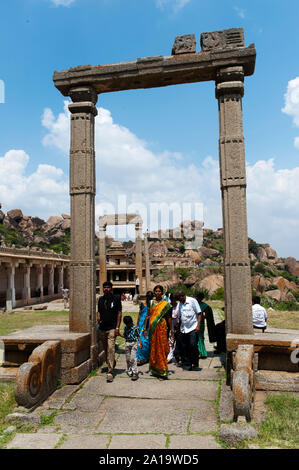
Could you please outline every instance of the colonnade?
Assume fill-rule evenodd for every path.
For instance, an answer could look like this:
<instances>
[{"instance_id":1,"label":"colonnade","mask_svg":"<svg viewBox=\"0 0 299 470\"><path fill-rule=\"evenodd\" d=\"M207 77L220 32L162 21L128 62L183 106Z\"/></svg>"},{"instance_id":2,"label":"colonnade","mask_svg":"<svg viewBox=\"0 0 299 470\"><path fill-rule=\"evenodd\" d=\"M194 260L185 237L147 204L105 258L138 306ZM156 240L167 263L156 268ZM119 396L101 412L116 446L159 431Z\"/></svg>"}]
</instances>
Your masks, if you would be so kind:
<instances>
[{"instance_id":1,"label":"colonnade","mask_svg":"<svg viewBox=\"0 0 299 470\"><path fill-rule=\"evenodd\" d=\"M61 290L69 285L69 264L68 260L56 260L39 259L19 257L15 254L13 258L7 253L1 253L0 249L0 307L13 308L34 303L61 296Z\"/></svg>"}]
</instances>

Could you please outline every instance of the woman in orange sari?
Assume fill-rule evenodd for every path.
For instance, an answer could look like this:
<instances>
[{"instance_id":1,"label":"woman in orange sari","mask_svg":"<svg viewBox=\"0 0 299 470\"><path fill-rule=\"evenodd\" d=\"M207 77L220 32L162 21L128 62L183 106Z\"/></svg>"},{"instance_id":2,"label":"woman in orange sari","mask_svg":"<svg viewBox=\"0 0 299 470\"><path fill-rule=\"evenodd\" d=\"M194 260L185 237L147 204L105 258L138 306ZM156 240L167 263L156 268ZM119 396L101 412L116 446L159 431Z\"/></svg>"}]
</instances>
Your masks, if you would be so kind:
<instances>
[{"instance_id":1,"label":"woman in orange sari","mask_svg":"<svg viewBox=\"0 0 299 470\"><path fill-rule=\"evenodd\" d=\"M172 334L173 334L171 326L171 315L170 315L172 307L170 303L163 299L163 286L157 285L154 290L155 299L151 301L150 306L149 329L150 351L149 369L152 374L156 376L161 380L166 379L168 375L167 357L169 352L168 330Z\"/></svg>"}]
</instances>

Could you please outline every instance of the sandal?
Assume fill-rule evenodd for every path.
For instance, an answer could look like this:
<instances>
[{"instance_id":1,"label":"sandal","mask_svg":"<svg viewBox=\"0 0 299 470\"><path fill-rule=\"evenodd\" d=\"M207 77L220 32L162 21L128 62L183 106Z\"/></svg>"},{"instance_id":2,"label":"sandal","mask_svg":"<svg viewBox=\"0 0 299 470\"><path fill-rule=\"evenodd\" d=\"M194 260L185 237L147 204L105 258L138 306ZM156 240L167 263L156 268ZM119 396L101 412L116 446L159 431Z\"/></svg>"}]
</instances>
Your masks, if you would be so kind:
<instances>
[{"instance_id":1,"label":"sandal","mask_svg":"<svg viewBox=\"0 0 299 470\"><path fill-rule=\"evenodd\" d=\"M131 379L132 381L136 381L138 379L138 375L137 374L133 374Z\"/></svg>"}]
</instances>

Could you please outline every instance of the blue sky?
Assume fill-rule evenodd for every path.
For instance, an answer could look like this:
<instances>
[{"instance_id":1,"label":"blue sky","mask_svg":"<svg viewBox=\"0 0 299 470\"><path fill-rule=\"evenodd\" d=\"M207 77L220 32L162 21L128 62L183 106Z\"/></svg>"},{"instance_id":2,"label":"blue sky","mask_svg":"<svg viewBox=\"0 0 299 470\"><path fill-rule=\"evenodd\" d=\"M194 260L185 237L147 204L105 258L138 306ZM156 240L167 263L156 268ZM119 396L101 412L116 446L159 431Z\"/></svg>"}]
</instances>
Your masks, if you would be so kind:
<instances>
[{"instance_id":1,"label":"blue sky","mask_svg":"<svg viewBox=\"0 0 299 470\"><path fill-rule=\"evenodd\" d=\"M194 32L200 52L200 33L235 27L244 27L246 45L255 43L257 54L255 74L245 79L243 110L248 187L248 234L259 243L269 242L280 256L299 256L299 218L298 197L299 115L298 24L299 4L294 0L208 0L12 0L1 4L1 51L0 78L5 84L5 102L0 104L1 133L0 146L0 199L4 212L17 207L27 215L37 215L44 218L69 211L68 180L68 114L65 100L52 83L53 72L81 64L101 64L133 60L139 57L170 54L175 36ZM126 195L128 203L189 202L203 202L205 226L215 228L222 226L218 166L218 114L213 82L100 95L97 106L100 110L96 125L97 185L96 214L100 215L101 203L115 203L117 194Z\"/></svg>"}]
</instances>

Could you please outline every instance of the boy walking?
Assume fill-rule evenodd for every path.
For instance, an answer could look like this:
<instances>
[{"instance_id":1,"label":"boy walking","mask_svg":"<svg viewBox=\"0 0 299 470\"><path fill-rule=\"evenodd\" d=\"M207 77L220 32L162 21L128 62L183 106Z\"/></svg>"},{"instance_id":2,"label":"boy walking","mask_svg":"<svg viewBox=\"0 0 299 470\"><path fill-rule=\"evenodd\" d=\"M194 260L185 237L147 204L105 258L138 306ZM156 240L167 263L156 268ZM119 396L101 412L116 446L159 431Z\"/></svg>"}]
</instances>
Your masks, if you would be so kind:
<instances>
[{"instance_id":1,"label":"boy walking","mask_svg":"<svg viewBox=\"0 0 299 470\"><path fill-rule=\"evenodd\" d=\"M126 342L125 343L125 350L127 366L127 373L131 380L136 381L138 378L138 373L136 353L137 353L137 341L139 341L139 346L142 350L142 344L140 339L140 335L139 328L133 324L132 316L125 316L123 320L125 324L124 333L119 335L125 338Z\"/></svg>"}]
</instances>

